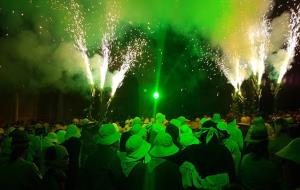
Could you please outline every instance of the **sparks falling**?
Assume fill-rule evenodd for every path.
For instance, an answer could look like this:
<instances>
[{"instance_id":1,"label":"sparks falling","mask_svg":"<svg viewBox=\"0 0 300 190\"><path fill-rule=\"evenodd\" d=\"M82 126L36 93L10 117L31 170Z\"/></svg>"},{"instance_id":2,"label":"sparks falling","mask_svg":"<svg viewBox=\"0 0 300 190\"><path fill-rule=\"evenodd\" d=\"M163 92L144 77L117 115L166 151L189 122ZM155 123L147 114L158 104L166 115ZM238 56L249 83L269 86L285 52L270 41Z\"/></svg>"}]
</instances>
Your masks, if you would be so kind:
<instances>
[{"instance_id":1,"label":"sparks falling","mask_svg":"<svg viewBox=\"0 0 300 190\"><path fill-rule=\"evenodd\" d=\"M300 36L300 5L295 9L298 11L291 10L291 14L289 27L290 29L289 36L287 42L286 55L284 58L280 67L279 76L277 82L279 85L282 81L282 79L287 70L288 70L291 63L292 62L295 55L295 49Z\"/></svg>"},{"instance_id":2,"label":"sparks falling","mask_svg":"<svg viewBox=\"0 0 300 190\"><path fill-rule=\"evenodd\" d=\"M71 14L72 14L72 21L73 21L71 25L67 30L72 33L75 41L75 46L80 52L83 59L84 67L85 65L86 75L88 80L90 85L91 85L92 89L94 88L94 81L92 73L89 62L89 58L88 58L86 45L85 40L85 33L83 29L82 30L83 20L83 16L80 10L80 6L79 5L76 1L72 0L71 0L70 7L71 12L68 13Z\"/></svg>"},{"instance_id":3,"label":"sparks falling","mask_svg":"<svg viewBox=\"0 0 300 190\"><path fill-rule=\"evenodd\" d=\"M110 44L114 39L115 41L115 34L118 18L118 14L113 11L116 10L117 10L117 5L116 1L113 1L111 5L112 6L108 11L106 22L107 31L103 36L101 44L102 44L103 63L101 64L99 68L100 70L100 89L103 90L105 84L107 72L108 72L108 68L110 56Z\"/></svg>"},{"instance_id":4,"label":"sparks falling","mask_svg":"<svg viewBox=\"0 0 300 190\"><path fill-rule=\"evenodd\" d=\"M112 87L111 96L112 98L115 94L117 89L121 86L126 74L130 69L131 68L133 63L142 55L142 51L143 47L147 44L146 40L142 39L136 39L133 43L133 44L128 46L127 49L127 50L123 58L123 63L120 68L113 77L112 80Z\"/></svg>"},{"instance_id":5,"label":"sparks falling","mask_svg":"<svg viewBox=\"0 0 300 190\"><path fill-rule=\"evenodd\" d=\"M257 82L259 86L261 83L262 77L265 71L265 61L267 58L269 50L270 38L270 22L264 17L259 25L251 27L249 31L249 36L251 52L251 57L249 61L253 75L257 76Z\"/></svg>"},{"instance_id":6,"label":"sparks falling","mask_svg":"<svg viewBox=\"0 0 300 190\"><path fill-rule=\"evenodd\" d=\"M240 95L242 95L241 92L241 86L244 80L248 78L246 77L249 77L249 67L247 63L243 62L239 56L234 54L230 55L228 54L218 61L218 65L220 69L221 69L225 76L228 80L230 84L234 87L236 93Z\"/></svg>"},{"instance_id":7,"label":"sparks falling","mask_svg":"<svg viewBox=\"0 0 300 190\"><path fill-rule=\"evenodd\" d=\"M106 76L108 69L109 60L110 52L108 38L107 40L107 35L104 35L104 37L102 41L102 48L103 58L103 62L104 63L100 64L100 86L101 90L103 90L106 78Z\"/></svg>"}]
</instances>

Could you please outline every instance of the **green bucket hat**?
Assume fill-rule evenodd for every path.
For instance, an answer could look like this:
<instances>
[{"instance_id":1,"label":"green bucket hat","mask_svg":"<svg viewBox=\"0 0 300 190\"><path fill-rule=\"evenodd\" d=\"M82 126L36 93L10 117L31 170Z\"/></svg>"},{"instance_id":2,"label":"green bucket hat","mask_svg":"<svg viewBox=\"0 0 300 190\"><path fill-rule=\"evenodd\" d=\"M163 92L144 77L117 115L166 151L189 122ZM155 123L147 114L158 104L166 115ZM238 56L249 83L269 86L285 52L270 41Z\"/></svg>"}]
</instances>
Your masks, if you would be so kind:
<instances>
[{"instance_id":1,"label":"green bucket hat","mask_svg":"<svg viewBox=\"0 0 300 190\"><path fill-rule=\"evenodd\" d=\"M67 140L72 137L79 138L81 137L80 129L74 124L71 124L67 126L67 128L65 136L65 140Z\"/></svg>"},{"instance_id":2,"label":"green bucket hat","mask_svg":"<svg viewBox=\"0 0 300 190\"><path fill-rule=\"evenodd\" d=\"M245 139L245 142L252 143L257 143L266 140L268 140L268 132L263 119L262 117L255 117L253 121L253 125L249 128L248 133L251 135L247 135Z\"/></svg>"},{"instance_id":3,"label":"green bucket hat","mask_svg":"<svg viewBox=\"0 0 300 190\"><path fill-rule=\"evenodd\" d=\"M212 119L213 122L217 123L222 121L221 115L218 113L214 113Z\"/></svg>"},{"instance_id":4,"label":"green bucket hat","mask_svg":"<svg viewBox=\"0 0 300 190\"><path fill-rule=\"evenodd\" d=\"M154 157L165 157L170 156L178 152L179 150L179 149L173 142L171 135L165 132L162 132L158 133L154 141L154 145L152 149L150 151L150 155Z\"/></svg>"},{"instance_id":5,"label":"green bucket hat","mask_svg":"<svg viewBox=\"0 0 300 190\"><path fill-rule=\"evenodd\" d=\"M184 147L186 147L190 145L197 144L201 143L200 142L193 134L182 134L184 135L180 135L180 141L179 139L180 144Z\"/></svg>"},{"instance_id":6,"label":"green bucket hat","mask_svg":"<svg viewBox=\"0 0 300 190\"><path fill-rule=\"evenodd\" d=\"M286 146L276 153L276 155L280 157L285 159L290 160L296 163L300 166L300 152L299 154L300 146L300 137L297 138L293 140Z\"/></svg>"},{"instance_id":7,"label":"green bucket hat","mask_svg":"<svg viewBox=\"0 0 300 190\"><path fill-rule=\"evenodd\" d=\"M103 124L99 129L98 131L98 135L96 140L98 144L109 145L110 145L118 141L119 140L121 135L120 134L118 131L118 130L115 125L111 124Z\"/></svg>"},{"instance_id":8,"label":"green bucket hat","mask_svg":"<svg viewBox=\"0 0 300 190\"><path fill-rule=\"evenodd\" d=\"M135 134L137 134L143 137L146 137L147 135L147 131L146 129L141 126L143 125L137 124L133 125L134 126L130 129L130 133L134 135Z\"/></svg>"},{"instance_id":9,"label":"green bucket hat","mask_svg":"<svg viewBox=\"0 0 300 190\"><path fill-rule=\"evenodd\" d=\"M132 135L127 141L125 147L126 145L126 148L127 156L134 159L138 160L146 156L146 155L149 151L151 147L151 144L147 142L139 135Z\"/></svg>"}]
</instances>

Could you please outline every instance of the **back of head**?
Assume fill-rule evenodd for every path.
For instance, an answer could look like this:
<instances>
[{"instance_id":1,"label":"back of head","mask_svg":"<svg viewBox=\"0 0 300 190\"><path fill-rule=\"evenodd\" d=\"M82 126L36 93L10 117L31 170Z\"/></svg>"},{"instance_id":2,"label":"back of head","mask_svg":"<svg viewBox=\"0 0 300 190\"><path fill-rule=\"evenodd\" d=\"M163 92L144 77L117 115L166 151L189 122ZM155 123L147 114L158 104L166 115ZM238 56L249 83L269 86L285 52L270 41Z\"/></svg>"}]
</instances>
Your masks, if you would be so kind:
<instances>
[{"instance_id":1,"label":"back of head","mask_svg":"<svg viewBox=\"0 0 300 190\"><path fill-rule=\"evenodd\" d=\"M212 122L213 120L216 124L217 123L222 121L221 115L218 113L214 113L212 118Z\"/></svg>"},{"instance_id":2,"label":"back of head","mask_svg":"<svg viewBox=\"0 0 300 190\"><path fill-rule=\"evenodd\" d=\"M127 140L126 145L126 152L128 157L135 160L139 160L146 156L151 147L152 146L141 137L142 136L137 135L133 135Z\"/></svg>"},{"instance_id":3,"label":"back of head","mask_svg":"<svg viewBox=\"0 0 300 190\"><path fill-rule=\"evenodd\" d=\"M217 128L217 123L211 120L208 120L202 124L202 128L200 130L197 134L198 137L201 142L206 144L211 143L218 143L220 139L220 134L218 129Z\"/></svg>"},{"instance_id":4,"label":"back of head","mask_svg":"<svg viewBox=\"0 0 300 190\"><path fill-rule=\"evenodd\" d=\"M50 168L63 169L67 169L69 162L69 155L67 149L63 146L59 145L55 145L48 148L47 149L45 153L45 162L46 166Z\"/></svg>"},{"instance_id":5,"label":"back of head","mask_svg":"<svg viewBox=\"0 0 300 190\"><path fill-rule=\"evenodd\" d=\"M249 147L250 151L254 153L259 157L263 157L268 156L268 132L263 119L262 117L257 117L253 119L253 124L249 130L250 135L244 140L249 143Z\"/></svg>"},{"instance_id":6,"label":"back of head","mask_svg":"<svg viewBox=\"0 0 300 190\"><path fill-rule=\"evenodd\" d=\"M300 167L300 156L299 152L300 148L300 137L297 138L293 140L286 146L276 153L276 155L280 157L291 161L295 163Z\"/></svg>"},{"instance_id":7,"label":"back of head","mask_svg":"<svg viewBox=\"0 0 300 190\"><path fill-rule=\"evenodd\" d=\"M282 133L287 132L288 127L288 123L285 119L281 118L277 119L274 121L274 123L275 132L278 134Z\"/></svg>"},{"instance_id":8,"label":"back of head","mask_svg":"<svg viewBox=\"0 0 300 190\"><path fill-rule=\"evenodd\" d=\"M230 112L232 113L228 113L226 116L226 119L227 123L230 123L234 121L235 119L234 113Z\"/></svg>"},{"instance_id":9,"label":"back of head","mask_svg":"<svg viewBox=\"0 0 300 190\"><path fill-rule=\"evenodd\" d=\"M80 138L81 136L80 130L75 124L71 124L69 125L68 125L65 136L65 140L67 140L71 138L71 137Z\"/></svg>"},{"instance_id":10,"label":"back of head","mask_svg":"<svg viewBox=\"0 0 300 190\"><path fill-rule=\"evenodd\" d=\"M29 138L27 132L23 130L22 130L17 129L12 132L12 152L10 158L11 161L16 160L16 159L21 157L24 156L25 153L29 146Z\"/></svg>"},{"instance_id":11,"label":"back of head","mask_svg":"<svg viewBox=\"0 0 300 190\"><path fill-rule=\"evenodd\" d=\"M119 141L121 135L120 134L116 126L110 123L109 124L105 124L101 125L98 131L98 135L96 141L98 144L107 145L111 145L118 141Z\"/></svg>"},{"instance_id":12,"label":"back of head","mask_svg":"<svg viewBox=\"0 0 300 190\"><path fill-rule=\"evenodd\" d=\"M172 124L169 124L166 128L166 132L170 134L172 138L174 143L177 142L177 141L179 137L179 128Z\"/></svg>"},{"instance_id":13,"label":"back of head","mask_svg":"<svg viewBox=\"0 0 300 190\"><path fill-rule=\"evenodd\" d=\"M164 114L160 113L157 113L156 116L156 123L164 124L162 123L164 122L166 118Z\"/></svg>"},{"instance_id":14,"label":"back of head","mask_svg":"<svg viewBox=\"0 0 300 190\"><path fill-rule=\"evenodd\" d=\"M179 150L179 149L173 142L171 135L165 132L162 132L158 133L154 141L154 143L153 147L150 152L150 155L154 157L165 157L170 156L178 152Z\"/></svg>"}]
</instances>

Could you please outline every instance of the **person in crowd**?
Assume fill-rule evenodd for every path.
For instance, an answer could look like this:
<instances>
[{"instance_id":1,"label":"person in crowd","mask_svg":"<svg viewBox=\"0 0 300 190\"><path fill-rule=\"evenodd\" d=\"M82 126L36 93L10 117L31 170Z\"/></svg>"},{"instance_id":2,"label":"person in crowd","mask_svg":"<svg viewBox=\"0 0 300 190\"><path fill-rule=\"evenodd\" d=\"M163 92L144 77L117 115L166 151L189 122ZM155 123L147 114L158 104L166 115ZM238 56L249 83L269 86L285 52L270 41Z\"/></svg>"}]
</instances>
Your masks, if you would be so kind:
<instances>
[{"instance_id":1,"label":"person in crowd","mask_svg":"<svg viewBox=\"0 0 300 190\"><path fill-rule=\"evenodd\" d=\"M221 122L223 121L221 115L218 113L214 113L212 119L211 120L216 123Z\"/></svg>"},{"instance_id":2,"label":"person in crowd","mask_svg":"<svg viewBox=\"0 0 300 190\"><path fill-rule=\"evenodd\" d=\"M42 189L47 190L66 190L66 182L67 178L66 171L68 169L69 161L69 156L67 151L66 148L60 145L55 145L48 148L47 149L45 153L45 170L46 170L42 183Z\"/></svg>"},{"instance_id":3,"label":"person in crowd","mask_svg":"<svg viewBox=\"0 0 300 190\"><path fill-rule=\"evenodd\" d=\"M60 145L63 145L67 150L69 154L69 167L67 171L67 177L68 175L67 184L67 189L71 190L75 190L79 188L80 187L79 183L80 179L80 169L79 171L80 165L80 159L81 153L80 155L82 143L80 139L81 135L80 129L75 125L74 124L70 124L67 128L65 136L65 141Z\"/></svg>"},{"instance_id":4,"label":"person in crowd","mask_svg":"<svg viewBox=\"0 0 300 190\"><path fill-rule=\"evenodd\" d=\"M283 186L282 184L283 189L292 190L296 189L300 189L300 156L299 152L300 148L300 137L293 139L287 146L285 146L275 154L281 158L282 158L282 165L281 163L282 170Z\"/></svg>"},{"instance_id":5,"label":"person in crowd","mask_svg":"<svg viewBox=\"0 0 300 190\"><path fill-rule=\"evenodd\" d=\"M217 128L221 131L220 134L220 138L222 141L222 142L230 152L233 158L235 165L235 171L238 172L238 168L241 160L241 152L237 143L230 138L230 134L226 123L223 121L217 123Z\"/></svg>"},{"instance_id":6,"label":"person in crowd","mask_svg":"<svg viewBox=\"0 0 300 190\"><path fill-rule=\"evenodd\" d=\"M29 140L27 132L23 130L16 129L12 135L12 139L11 143L12 149L8 162L4 165L0 166L0 185L1 189L27 190L33 190L40 189L41 181L42 177L36 165L31 162L26 161L25 158L28 148L29 144Z\"/></svg>"},{"instance_id":7,"label":"person in crowd","mask_svg":"<svg viewBox=\"0 0 300 190\"><path fill-rule=\"evenodd\" d=\"M137 123L133 122L132 128L130 130L130 134L132 135L136 134L141 136L143 139L147 139L147 130L144 128L143 127L141 123Z\"/></svg>"},{"instance_id":8,"label":"person in crowd","mask_svg":"<svg viewBox=\"0 0 300 190\"><path fill-rule=\"evenodd\" d=\"M237 126L236 120L233 114L234 113L229 113L226 118L228 130L230 135L230 139L231 139L237 143L241 152L243 152L244 143L243 136L242 132Z\"/></svg>"},{"instance_id":9,"label":"person in crowd","mask_svg":"<svg viewBox=\"0 0 300 190\"><path fill-rule=\"evenodd\" d=\"M187 125L185 124L180 127L180 132L179 141L182 147L185 148L188 146L189 146L193 144L199 144L200 142L194 135L191 128Z\"/></svg>"},{"instance_id":10,"label":"person in crowd","mask_svg":"<svg viewBox=\"0 0 300 190\"><path fill-rule=\"evenodd\" d=\"M188 123L186 122L190 122L191 121L187 119L183 116L179 116L177 119L180 123L180 125L185 125Z\"/></svg>"},{"instance_id":11,"label":"person in crowd","mask_svg":"<svg viewBox=\"0 0 300 190\"><path fill-rule=\"evenodd\" d=\"M163 131L165 131L165 123L166 119L165 115L161 113L157 113L156 116L155 122L150 126L149 127L148 132L149 130L148 135L149 133L148 138L148 142L150 142L150 144L153 144L157 134Z\"/></svg>"},{"instance_id":12,"label":"person in crowd","mask_svg":"<svg viewBox=\"0 0 300 190\"><path fill-rule=\"evenodd\" d=\"M234 162L231 154L227 148L223 145L221 137L220 132L217 128L216 123L210 120L204 122L200 131L195 134L200 139L200 144L191 145L184 149L177 157L177 161L178 165L182 165L185 161L193 164L197 172L202 179L207 178L213 178L213 183L218 183L224 186L231 182L236 181L235 170Z\"/></svg>"},{"instance_id":13,"label":"person in crowd","mask_svg":"<svg viewBox=\"0 0 300 190\"><path fill-rule=\"evenodd\" d=\"M253 125L249 130L249 134L245 140L248 144L249 153L243 156L239 170L239 174L238 174L241 184L247 189L280 189L280 171L278 166L269 159L268 146L268 133L264 121L262 117L256 117L253 121Z\"/></svg>"},{"instance_id":14,"label":"person in crowd","mask_svg":"<svg viewBox=\"0 0 300 190\"><path fill-rule=\"evenodd\" d=\"M170 134L172 138L173 142L177 147L181 149L181 144L179 142L179 128L173 124L172 123L172 119L171 121L166 127L166 132Z\"/></svg>"},{"instance_id":15,"label":"person in crowd","mask_svg":"<svg viewBox=\"0 0 300 190\"><path fill-rule=\"evenodd\" d=\"M57 138L57 134L54 132L49 132L44 138L42 141L42 150L44 151L48 148L57 144L58 142Z\"/></svg>"},{"instance_id":16,"label":"person in crowd","mask_svg":"<svg viewBox=\"0 0 300 190\"><path fill-rule=\"evenodd\" d=\"M238 124L238 128L242 131L243 137L244 138L245 138L251 123L251 118L248 116L243 116L240 118L240 122Z\"/></svg>"},{"instance_id":17,"label":"person in crowd","mask_svg":"<svg viewBox=\"0 0 300 190\"><path fill-rule=\"evenodd\" d=\"M89 190L103 189L110 190L120 189L124 188L125 180L125 176L122 170L121 163L117 152L119 148L119 144L120 134L117 128L112 124L104 124L99 127L98 134L96 138L97 147L95 151L89 155L86 161L84 168L84 174L85 188Z\"/></svg>"},{"instance_id":18,"label":"person in crowd","mask_svg":"<svg viewBox=\"0 0 300 190\"><path fill-rule=\"evenodd\" d=\"M161 113L158 113L156 114L155 123L163 128L165 127L166 117L165 115Z\"/></svg>"},{"instance_id":19,"label":"person in crowd","mask_svg":"<svg viewBox=\"0 0 300 190\"><path fill-rule=\"evenodd\" d=\"M126 189L131 190L135 189L139 190L144 188L145 180L144 182L147 165L151 159L150 155L148 153L151 147L151 145L147 142L139 135L132 135L128 140L126 143L126 156L122 163L123 172L127 178Z\"/></svg>"},{"instance_id":20,"label":"person in crowd","mask_svg":"<svg viewBox=\"0 0 300 190\"><path fill-rule=\"evenodd\" d=\"M201 177L223 173L227 173L229 177L230 181L235 181L235 170L233 158L230 152L223 143L222 135L215 122L211 120L209 120L203 123L202 127L197 135L201 143L198 145L192 145L190 149L187 153L187 157L194 152L200 157L192 156L192 161L197 169Z\"/></svg>"},{"instance_id":21,"label":"person in crowd","mask_svg":"<svg viewBox=\"0 0 300 190\"><path fill-rule=\"evenodd\" d=\"M144 189L154 190L158 189L163 190L170 190L168 189L176 190L183 189L182 183L181 176L178 165L168 160L168 156L169 157L177 153L179 149L173 142L171 135L163 131L158 133L154 141L153 148L149 151L152 158L150 162L148 163L145 178Z\"/></svg>"},{"instance_id":22,"label":"person in crowd","mask_svg":"<svg viewBox=\"0 0 300 190\"><path fill-rule=\"evenodd\" d=\"M289 135L288 132L288 124L286 120L282 118L279 118L274 121L274 126L275 136L272 138L270 138L268 149L271 156L272 156L277 152L288 144L292 139Z\"/></svg>"},{"instance_id":23,"label":"person in crowd","mask_svg":"<svg viewBox=\"0 0 300 190\"><path fill-rule=\"evenodd\" d=\"M56 130L57 140L57 144L61 144L64 143L65 139L65 137L66 131L64 130L58 130L57 132Z\"/></svg>"}]
</instances>

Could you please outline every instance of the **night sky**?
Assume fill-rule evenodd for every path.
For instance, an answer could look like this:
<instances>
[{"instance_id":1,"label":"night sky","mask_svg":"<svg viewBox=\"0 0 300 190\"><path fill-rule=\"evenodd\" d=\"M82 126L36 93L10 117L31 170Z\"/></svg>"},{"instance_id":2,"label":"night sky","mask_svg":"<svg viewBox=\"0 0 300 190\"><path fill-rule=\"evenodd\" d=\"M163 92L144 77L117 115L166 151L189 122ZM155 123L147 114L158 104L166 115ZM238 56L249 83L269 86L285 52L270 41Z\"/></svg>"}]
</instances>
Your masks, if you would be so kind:
<instances>
[{"instance_id":1,"label":"night sky","mask_svg":"<svg viewBox=\"0 0 300 190\"><path fill-rule=\"evenodd\" d=\"M84 116L84 110L93 100L91 96L91 88L82 56L83 51L87 57L95 82L95 88L99 90L98 62L104 58L103 42L106 36L109 40L108 47L110 51L109 65L106 83L112 80L113 76L124 64L124 56L129 51L138 52L137 58L132 62L121 87L117 90L109 109L109 116L115 119L138 115L151 116L153 109L153 99L152 95L155 90L159 91L158 110L170 116L185 115L191 117L195 117L201 114L219 112L224 114L229 111L234 89L220 68L221 58L234 51L246 59L249 53L247 46L248 40L243 37L246 26L253 24L264 14L270 23L289 11L299 9L300 2L293 0L276 0L270 10L270 0L219 0L203 1L193 0L188 3L183 0L152 1L136 0L86 0L1 0L0 5L0 87L0 119L13 120L17 93L20 99L20 118L26 119L31 118L60 120ZM279 93L278 102L279 109L296 109L300 107L300 88L299 45L296 49L296 55L291 68L284 77L282 89ZM276 36L270 54L274 54L285 47L282 37L285 30L284 26L278 26L281 36ZM265 90L262 99L261 110L273 111L274 102L270 102L270 90ZM274 82L271 75L273 71L267 69L262 79L267 86ZM105 84L104 93L108 95L112 85ZM133 45L137 40L140 45ZM78 44L84 45L82 49ZM228 68L232 69L230 64Z\"/></svg>"}]
</instances>

